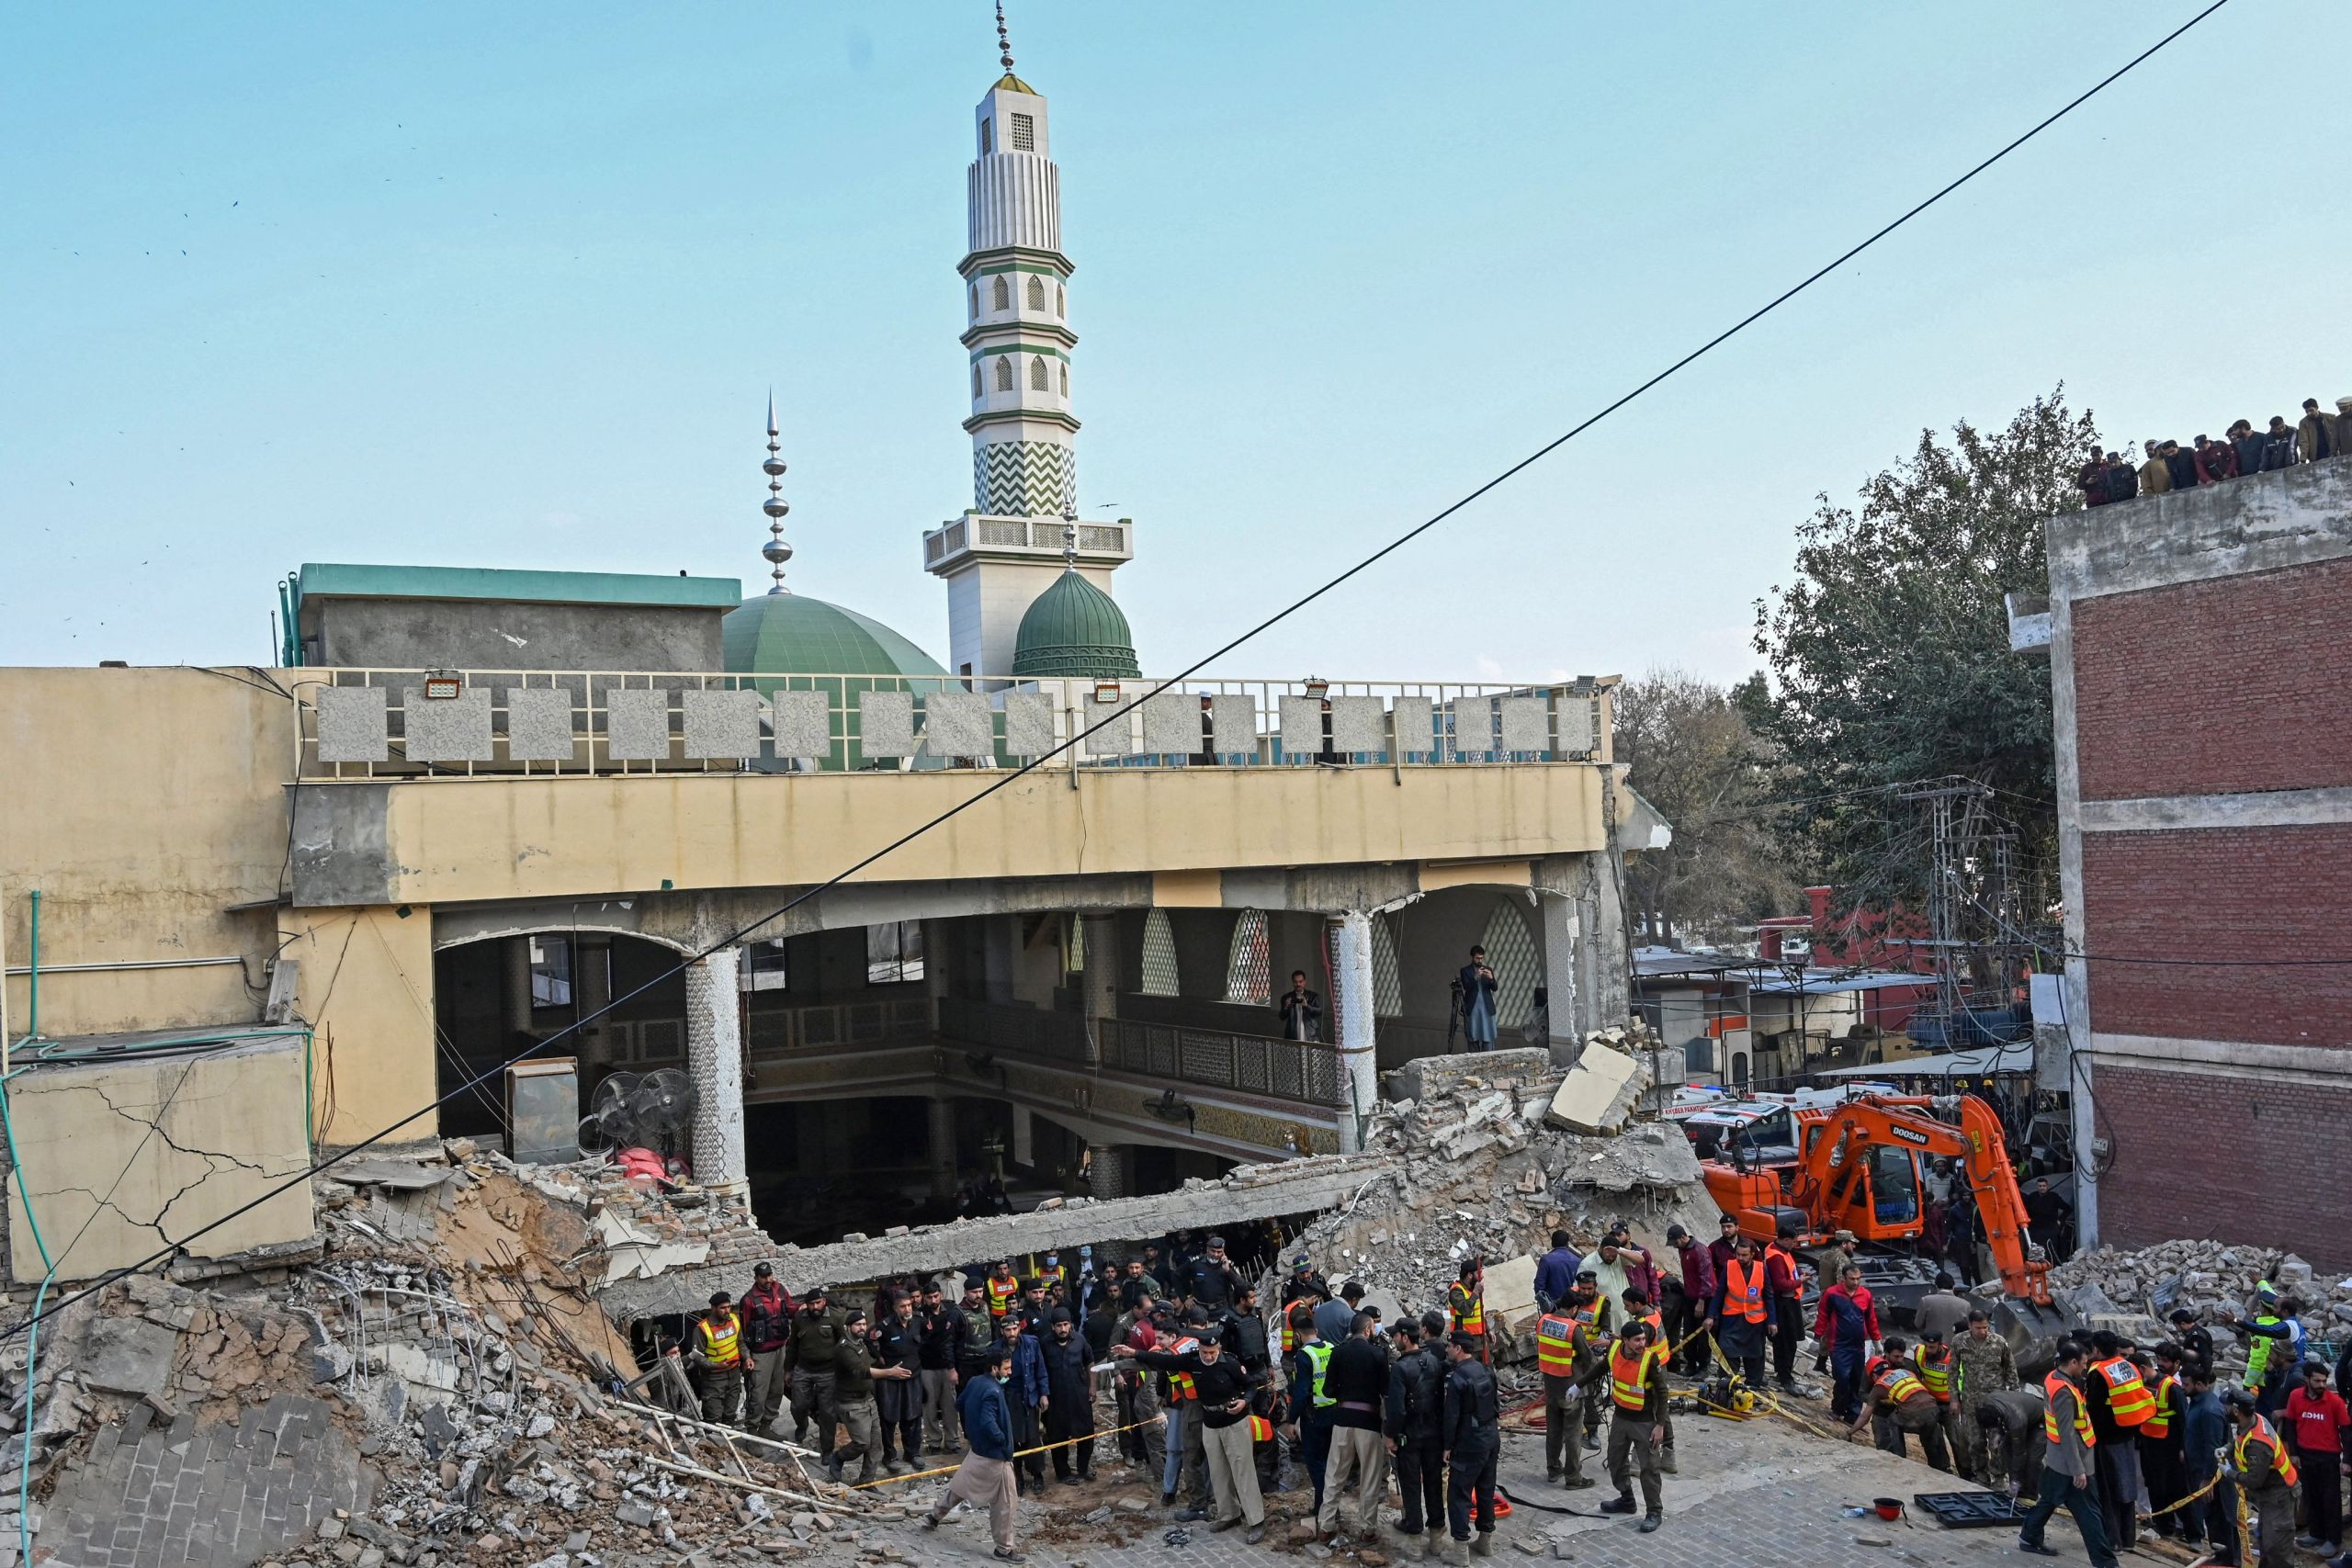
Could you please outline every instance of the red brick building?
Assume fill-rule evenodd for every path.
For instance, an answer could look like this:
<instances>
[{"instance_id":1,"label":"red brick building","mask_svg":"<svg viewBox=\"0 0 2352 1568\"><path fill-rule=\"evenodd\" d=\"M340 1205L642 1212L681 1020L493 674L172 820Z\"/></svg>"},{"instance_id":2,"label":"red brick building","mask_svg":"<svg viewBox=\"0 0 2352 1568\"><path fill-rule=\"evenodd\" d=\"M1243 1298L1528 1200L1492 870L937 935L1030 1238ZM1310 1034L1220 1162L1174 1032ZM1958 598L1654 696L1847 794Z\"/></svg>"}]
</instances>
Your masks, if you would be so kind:
<instances>
[{"instance_id":1,"label":"red brick building","mask_svg":"<svg viewBox=\"0 0 2352 1568\"><path fill-rule=\"evenodd\" d=\"M2065 991L2078 1147L2098 1152L2082 1200L2084 1235L2123 1247L2188 1235L2291 1247L2323 1264L2352 1263L2352 460L2335 459L2061 516L2049 524L2050 622L2068 961Z\"/></svg>"}]
</instances>

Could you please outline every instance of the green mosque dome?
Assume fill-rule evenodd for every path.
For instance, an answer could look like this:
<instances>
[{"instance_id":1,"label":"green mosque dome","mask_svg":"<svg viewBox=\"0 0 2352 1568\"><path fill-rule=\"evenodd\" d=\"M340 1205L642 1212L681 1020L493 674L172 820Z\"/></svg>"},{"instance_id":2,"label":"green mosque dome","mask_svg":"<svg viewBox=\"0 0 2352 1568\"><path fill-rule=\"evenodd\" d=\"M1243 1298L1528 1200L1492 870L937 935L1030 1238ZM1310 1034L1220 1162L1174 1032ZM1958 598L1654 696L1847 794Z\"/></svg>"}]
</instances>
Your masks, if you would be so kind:
<instances>
[{"instance_id":1,"label":"green mosque dome","mask_svg":"<svg viewBox=\"0 0 2352 1568\"><path fill-rule=\"evenodd\" d=\"M1111 597L1071 568L1029 606L1018 627L1012 675L1018 678L1134 679L1141 675L1127 619Z\"/></svg>"},{"instance_id":2,"label":"green mosque dome","mask_svg":"<svg viewBox=\"0 0 2352 1568\"><path fill-rule=\"evenodd\" d=\"M911 641L883 624L843 607L789 592L769 593L748 599L722 620L723 659L729 672L765 675L795 674L944 677L944 668Z\"/></svg>"}]
</instances>

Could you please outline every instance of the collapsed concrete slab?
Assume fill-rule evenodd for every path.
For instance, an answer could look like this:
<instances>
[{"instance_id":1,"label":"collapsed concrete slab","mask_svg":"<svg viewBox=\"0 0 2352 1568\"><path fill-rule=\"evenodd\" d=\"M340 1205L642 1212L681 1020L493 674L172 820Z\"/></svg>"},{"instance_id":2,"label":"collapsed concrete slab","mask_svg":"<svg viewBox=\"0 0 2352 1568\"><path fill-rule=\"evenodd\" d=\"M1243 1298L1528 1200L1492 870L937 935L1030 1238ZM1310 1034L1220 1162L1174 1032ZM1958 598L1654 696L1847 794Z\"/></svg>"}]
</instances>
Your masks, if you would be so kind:
<instances>
[{"instance_id":1,"label":"collapsed concrete slab","mask_svg":"<svg viewBox=\"0 0 2352 1568\"><path fill-rule=\"evenodd\" d=\"M1545 1122L1576 1133L1598 1134L1612 1134L1621 1128L1647 1083L1647 1076L1635 1057L1597 1042L1588 1046L1558 1088L1544 1115Z\"/></svg>"},{"instance_id":2,"label":"collapsed concrete slab","mask_svg":"<svg viewBox=\"0 0 2352 1568\"><path fill-rule=\"evenodd\" d=\"M1276 1165L1239 1168L1216 1182L1195 1180L1174 1191L1151 1196L1096 1201L1070 1200L1027 1213L961 1220L877 1238L852 1240L805 1248L785 1245L766 1254L783 1284L797 1293L816 1283L837 1287L902 1273L933 1272L1088 1243L1132 1238L1330 1209L1380 1175L1385 1162L1376 1157L1324 1156ZM740 1291L749 1282L752 1258L671 1270L655 1277L608 1280L596 1292L598 1302L616 1320L699 1311L716 1290Z\"/></svg>"}]
</instances>

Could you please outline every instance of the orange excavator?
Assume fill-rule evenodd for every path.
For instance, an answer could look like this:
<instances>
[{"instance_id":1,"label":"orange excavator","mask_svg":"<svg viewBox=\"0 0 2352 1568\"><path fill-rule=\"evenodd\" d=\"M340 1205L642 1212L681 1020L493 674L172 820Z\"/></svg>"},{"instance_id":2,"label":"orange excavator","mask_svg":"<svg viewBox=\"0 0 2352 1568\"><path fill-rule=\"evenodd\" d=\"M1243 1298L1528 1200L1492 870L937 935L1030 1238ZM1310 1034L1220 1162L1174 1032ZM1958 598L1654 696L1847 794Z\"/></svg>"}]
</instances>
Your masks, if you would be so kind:
<instances>
[{"instance_id":1,"label":"orange excavator","mask_svg":"<svg viewBox=\"0 0 2352 1568\"><path fill-rule=\"evenodd\" d=\"M1724 1212L1738 1219L1742 1234L1770 1241L1785 1221L1795 1223L1800 1254L1812 1258L1841 1229L1853 1232L1867 1280L1884 1304L1906 1310L1933 1279L1933 1264L1916 1256L1924 1216L1921 1157L1947 1156L1967 1182L2003 1289L2005 1309L1996 1322L2023 1356L2072 1325L2071 1314L2052 1303L2047 1279L2049 1265L2032 1243L1998 1116L1988 1103L1973 1096L1930 1097L1865 1094L1838 1104L1795 1110L1791 1120L1795 1145L1757 1145L1736 1138L1701 1168L1711 1195Z\"/></svg>"}]
</instances>

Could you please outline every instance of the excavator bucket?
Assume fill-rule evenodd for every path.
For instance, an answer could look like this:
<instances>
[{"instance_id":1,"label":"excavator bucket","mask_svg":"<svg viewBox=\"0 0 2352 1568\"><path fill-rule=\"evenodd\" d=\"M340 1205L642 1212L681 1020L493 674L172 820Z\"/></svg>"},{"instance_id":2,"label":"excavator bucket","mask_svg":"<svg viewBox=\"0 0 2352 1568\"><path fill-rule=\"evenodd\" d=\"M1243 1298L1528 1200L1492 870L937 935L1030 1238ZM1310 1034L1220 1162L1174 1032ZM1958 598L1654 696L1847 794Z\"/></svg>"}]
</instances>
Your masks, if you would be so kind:
<instances>
[{"instance_id":1,"label":"excavator bucket","mask_svg":"<svg viewBox=\"0 0 2352 1568\"><path fill-rule=\"evenodd\" d=\"M2022 1379L2039 1379L2053 1368L2055 1346L2060 1339L2086 1327L2077 1313L2057 1303L2041 1303L2023 1297L2000 1296L1987 1308L1992 1325L2011 1346Z\"/></svg>"}]
</instances>

